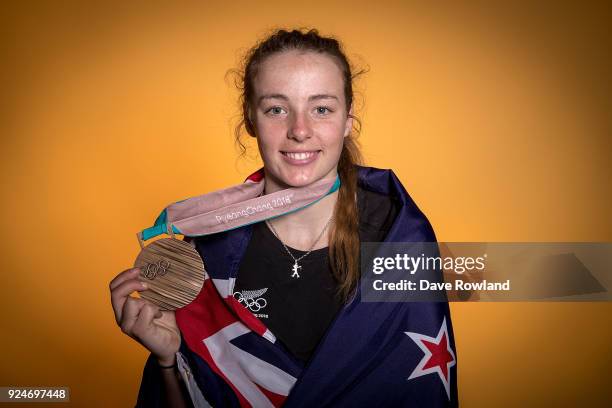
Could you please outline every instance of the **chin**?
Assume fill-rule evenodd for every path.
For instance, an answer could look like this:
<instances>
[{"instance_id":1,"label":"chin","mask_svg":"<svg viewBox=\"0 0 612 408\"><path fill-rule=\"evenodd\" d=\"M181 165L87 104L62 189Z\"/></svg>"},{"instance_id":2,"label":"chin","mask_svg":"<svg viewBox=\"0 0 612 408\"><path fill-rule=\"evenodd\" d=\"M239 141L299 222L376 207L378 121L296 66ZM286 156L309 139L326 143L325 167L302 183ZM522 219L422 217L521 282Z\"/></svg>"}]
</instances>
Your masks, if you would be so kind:
<instances>
[{"instance_id":1,"label":"chin","mask_svg":"<svg viewBox=\"0 0 612 408\"><path fill-rule=\"evenodd\" d=\"M312 177L288 177L290 178L285 178L281 181L291 187L302 187L311 184L317 180L316 178Z\"/></svg>"},{"instance_id":2,"label":"chin","mask_svg":"<svg viewBox=\"0 0 612 408\"><path fill-rule=\"evenodd\" d=\"M278 185L284 188L297 187L302 187L307 186L327 177L332 170L327 171L326 169L322 169L317 166L305 166L301 168L281 165L277 167L275 166L270 168L270 174Z\"/></svg>"},{"instance_id":3,"label":"chin","mask_svg":"<svg viewBox=\"0 0 612 408\"><path fill-rule=\"evenodd\" d=\"M297 172L293 174L283 174L279 181L288 186L293 187L301 187L309 185L317 181L324 176L304 171L300 172Z\"/></svg>"}]
</instances>

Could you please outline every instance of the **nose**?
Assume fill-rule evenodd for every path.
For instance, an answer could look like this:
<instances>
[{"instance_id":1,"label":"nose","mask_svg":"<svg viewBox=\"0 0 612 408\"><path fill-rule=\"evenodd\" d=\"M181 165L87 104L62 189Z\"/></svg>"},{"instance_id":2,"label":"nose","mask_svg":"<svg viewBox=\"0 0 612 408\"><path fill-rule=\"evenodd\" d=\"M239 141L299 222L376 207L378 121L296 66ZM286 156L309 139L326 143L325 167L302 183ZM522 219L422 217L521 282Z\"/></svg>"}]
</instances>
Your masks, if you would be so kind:
<instances>
[{"instance_id":1,"label":"nose","mask_svg":"<svg viewBox=\"0 0 612 408\"><path fill-rule=\"evenodd\" d=\"M305 140L311 137L312 132L311 125L309 119L305 113L296 112L292 115L292 119L288 131L288 138L293 139L300 142Z\"/></svg>"}]
</instances>

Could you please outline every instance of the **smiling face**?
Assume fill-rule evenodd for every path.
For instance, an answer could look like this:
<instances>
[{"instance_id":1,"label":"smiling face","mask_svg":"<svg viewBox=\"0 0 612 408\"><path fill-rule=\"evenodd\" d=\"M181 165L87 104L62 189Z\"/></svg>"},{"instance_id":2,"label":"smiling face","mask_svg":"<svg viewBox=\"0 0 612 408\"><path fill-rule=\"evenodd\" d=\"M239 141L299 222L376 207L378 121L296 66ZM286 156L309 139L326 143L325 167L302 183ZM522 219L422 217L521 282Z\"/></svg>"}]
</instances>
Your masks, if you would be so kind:
<instances>
[{"instance_id":1,"label":"smiling face","mask_svg":"<svg viewBox=\"0 0 612 408\"><path fill-rule=\"evenodd\" d=\"M250 116L255 128L260 153L264 163L267 193L289 187L305 186L322 179L336 178L337 166L343 146L344 138L350 134L353 119L347 113L342 72L332 57L325 54L292 50L275 54L265 59L260 65L253 83L254 94L250 104Z\"/></svg>"}]
</instances>

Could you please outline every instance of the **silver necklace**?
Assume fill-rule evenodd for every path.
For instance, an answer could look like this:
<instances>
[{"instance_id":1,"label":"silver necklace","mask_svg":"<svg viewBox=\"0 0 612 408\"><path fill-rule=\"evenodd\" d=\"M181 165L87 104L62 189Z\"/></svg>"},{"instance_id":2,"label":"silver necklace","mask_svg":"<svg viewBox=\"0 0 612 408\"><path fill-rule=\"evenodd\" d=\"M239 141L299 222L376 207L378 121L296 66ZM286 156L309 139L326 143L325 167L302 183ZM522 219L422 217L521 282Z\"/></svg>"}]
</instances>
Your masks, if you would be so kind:
<instances>
[{"instance_id":1,"label":"silver necklace","mask_svg":"<svg viewBox=\"0 0 612 408\"><path fill-rule=\"evenodd\" d=\"M292 268L292 273L291 278L300 278L299 271L302 267L297 263L311 253L314 247L321 238L323 234L329 225L333 218L333 215L327 222L325 226L317 238L313 243L308 251L304 254L298 258L295 258L294 256L285 244L280 238L278 234L274 228L268 220L265 221L272 231L276 237L281 243L286 251L291 257L294 261Z\"/></svg>"}]
</instances>

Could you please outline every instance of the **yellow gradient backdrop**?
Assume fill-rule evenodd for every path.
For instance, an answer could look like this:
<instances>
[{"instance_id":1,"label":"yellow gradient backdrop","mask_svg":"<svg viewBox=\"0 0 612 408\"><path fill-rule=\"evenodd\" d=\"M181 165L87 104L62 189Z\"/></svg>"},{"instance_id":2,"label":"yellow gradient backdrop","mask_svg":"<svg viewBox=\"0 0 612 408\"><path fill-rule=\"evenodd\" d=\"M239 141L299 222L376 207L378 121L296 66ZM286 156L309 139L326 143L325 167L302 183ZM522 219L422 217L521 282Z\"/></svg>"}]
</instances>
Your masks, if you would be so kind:
<instances>
[{"instance_id":1,"label":"yellow gradient backdrop","mask_svg":"<svg viewBox=\"0 0 612 408\"><path fill-rule=\"evenodd\" d=\"M364 127L360 138L368 165L393 169L433 224L440 241L612 241L610 139L611 10L604 2L566 6L557 3L501 2L485 6L463 5L428 6L426 2L230 2L213 3L25 2L2 6L2 102L0 106L2 295L0 385L69 385L75 407L133 406L147 352L115 327L107 284L120 271L130 267L139 249L134 233L152 223L162 208L171 202L238 183L259 166L258 160L238 160L231 133L237 115L236 90L223 78L227 70L237 66L241 53L274 26L312 26L341 39L354 63L371 71L358 82L358 112ZM509 304L452 304L452 313L458 351L460 400L464 407L516 406L604 406L612 400L608 377L612 366L612 308L610 304L513 303Z\"/></svg>"}]
</instances>

